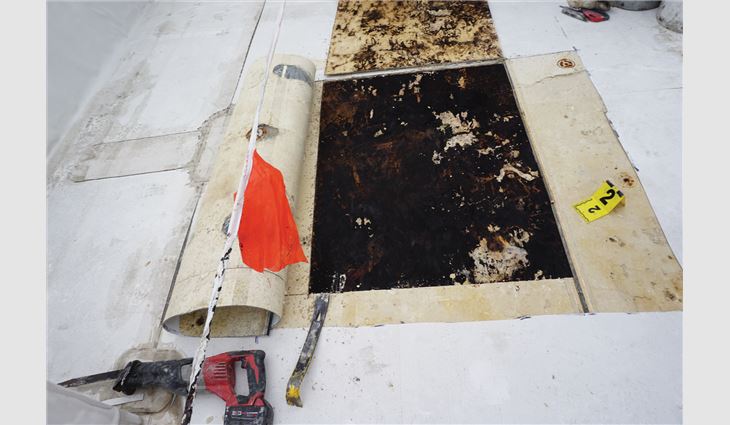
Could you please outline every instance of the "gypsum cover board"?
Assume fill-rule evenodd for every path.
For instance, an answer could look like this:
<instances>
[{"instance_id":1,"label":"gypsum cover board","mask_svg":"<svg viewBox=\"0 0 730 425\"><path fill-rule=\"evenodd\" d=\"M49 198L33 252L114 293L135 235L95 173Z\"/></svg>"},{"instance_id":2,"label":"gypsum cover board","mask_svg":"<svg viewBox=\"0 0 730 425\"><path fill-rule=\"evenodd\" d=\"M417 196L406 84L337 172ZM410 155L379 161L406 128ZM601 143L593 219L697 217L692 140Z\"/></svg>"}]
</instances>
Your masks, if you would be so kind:
<instances>
[{"instance_id":1,"label":"gypsum cover board","mask_svg":"<svg viewBox=\"0 0 730 425\"><path fill-rule=\"evenodd\" d=\"M577 52L568 51L506 60L506 64L530 139L534 142L533 149L551 193L555 210L573 269L582 289L585 304L590 312L677 311L683 308L683 272L667 241L637 174L608 119L605 106ZM586 223L573 206L584 199L606 180L612 181L625 195L624 201L608 215L591 223Z\"/></svg>"},{"instance_id":2,"label":"gypsum cover board","mask_svg":"<svg viewBox=\"0 0 730 425\"><path fill-rule=\"evenodd\" d=\"M182 259L163 323L168 331L189 336L199 336L202 330L221 248L225 242L225 232L238 182L244 165L248 138L264 78L265 58L261 58L254 63L244 77L238 103L235 108L216 158L211 177L202 196ZM307 59L291 55L275 55L266 88L264 101L260 116L260 135L257 142L257 151L263 159L283 173L288 201L293 211L296 204L305 141L309 123L315 65ZM238 243L234 243L211 330L212 337L264 335L269 327L277 323L282 316L287 268L275 273L267 270L260 273L246 266L242 261Z\"/></svg>"},{"instance_id":3,"label":"gypsum cover board","mask_svg":"<svg viewBox=\"0 0 730 425\"><path fill-rule=\"evenodd\" d=\"M429 1L417 0L395 1L351 1L341 0L338 4L327 61L326 74L330 75L447 63L501 59L502 54L487 1Z\"/></svg>"}]
</instances>

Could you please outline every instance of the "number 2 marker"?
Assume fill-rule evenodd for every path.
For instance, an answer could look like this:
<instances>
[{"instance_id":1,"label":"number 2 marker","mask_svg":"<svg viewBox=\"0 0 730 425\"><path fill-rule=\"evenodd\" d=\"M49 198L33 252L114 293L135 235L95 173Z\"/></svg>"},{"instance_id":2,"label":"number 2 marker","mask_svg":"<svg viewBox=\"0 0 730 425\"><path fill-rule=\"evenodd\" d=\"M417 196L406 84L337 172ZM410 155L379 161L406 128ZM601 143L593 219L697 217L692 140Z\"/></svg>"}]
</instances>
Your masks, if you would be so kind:
<instances>
[{"instance_id":1,"label":"number 2 marker","mask_svg":"<svg viewBox=\"0 0 730 425\"><path fill-rule=\"evenodd\" d=\"M574 205L576 210L586 222L591 222L608 214L619 204L624 200L624 194L619 190L607 179L591 197Z\"/></svg>"}]
</instances>

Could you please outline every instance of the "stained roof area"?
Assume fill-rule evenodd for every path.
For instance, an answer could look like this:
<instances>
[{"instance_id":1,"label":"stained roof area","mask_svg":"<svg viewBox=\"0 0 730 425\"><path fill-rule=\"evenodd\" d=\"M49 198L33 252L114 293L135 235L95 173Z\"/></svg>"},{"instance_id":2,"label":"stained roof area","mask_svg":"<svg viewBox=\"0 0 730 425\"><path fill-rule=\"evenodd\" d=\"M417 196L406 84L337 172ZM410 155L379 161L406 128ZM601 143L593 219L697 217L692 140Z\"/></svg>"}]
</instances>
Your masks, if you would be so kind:
<instances>
[{"instance_id":1,"label":"stained roof area","mask_svg":"<svg viewBox=\"0 0 730 425\"><path fill-rule=\"evenodd\" d=\"M166 332L160 326L182 251L215 158L252 62L265 55L274 31L279 2L147 3L99 72L98 85L48 161L48 380L53 382L112 369L117 359L131 347L164 347L192 357L199 340ZM510 280L540 277L571 277L542 176L528 138L508 80L501 64L384 77L329 80L325 74L337 9L337 1L288 2L276 52L302 55L316 63L315 81L324 82L311 275L318 286L297 288L297 296L332 289L333 273L347 276L341 289L356 298L366 288L388 289L385 281L411 288L480 279L480 267L493 268ZM682 418L682 312L577 314L459 323L424 323L353 327L347 314L366 316L372 312L340 309L341 326L325 326L303 390L304 409L289 407L284 401L285 386L306 335L306 324L274 329L269 337L213 339L208 353L255 348L267 351L268 399L274 407L277 423L514 422L680 422ZM502 57L513 59L558 52L578 53L605 107L606 113L640 180L675 257L682 262L681 152L682 92L682 36L659 26L654 12L612 11L610 22L587 24L561 14L557 2L490 2L491 30L498 35ZM210 394L197 397L193 423L222 423L222 402ZM498 246L515 254L509 262L486 263L480 253ZM565 297L565 286L552 285L540 308L564 308L553 300ZM493 297L469 294L468 308L492 308ZM512 281L499 296L513 299L532 290ZM322 252L345 235L350 244L325 261ZM447 299L436 299L439 308L460 309ZM427 228L414 229L412 217L431 223ZM618 248L621 241L600 240L595 243ZM408 137L415 127L425 144ZM427 254L434 262L409 253L409 249ZM163 415L151 423L170 423Z\"/></svg>"}]
</instances>

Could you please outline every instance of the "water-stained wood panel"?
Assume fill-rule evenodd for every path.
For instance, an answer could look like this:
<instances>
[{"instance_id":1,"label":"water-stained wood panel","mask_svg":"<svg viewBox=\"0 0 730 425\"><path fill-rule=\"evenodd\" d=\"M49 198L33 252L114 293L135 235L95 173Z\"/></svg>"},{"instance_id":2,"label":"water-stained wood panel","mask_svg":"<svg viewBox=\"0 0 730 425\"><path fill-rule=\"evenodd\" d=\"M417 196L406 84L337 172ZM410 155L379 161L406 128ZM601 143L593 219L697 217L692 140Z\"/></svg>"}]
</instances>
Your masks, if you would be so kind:
<instances>
[{"instance_id":1,"label":"water-stained wood panel","mask_svg":"<svg viewBox=\"0 0 730 425\"><path fill-rule=\"evenodd\" d=\"M504 66L495 65L328 82L324 86L321 111L311 262L310 292L334 292L531 280L572 276L542 179L530 147Z\"/></svg>"},{"instance_id":2,"label":"water-stained wood panel","mask_svg":"<svg viewBox=\"0 0 730 425\"><path fill-rule=\"evenodd\" d=\"M479 60L497 59L502 56L487 1L429 1L417 0L395 1L350 1L340 0L332 34L326 70L328 75L364 71Z\"/></svg>"}]
</instances>

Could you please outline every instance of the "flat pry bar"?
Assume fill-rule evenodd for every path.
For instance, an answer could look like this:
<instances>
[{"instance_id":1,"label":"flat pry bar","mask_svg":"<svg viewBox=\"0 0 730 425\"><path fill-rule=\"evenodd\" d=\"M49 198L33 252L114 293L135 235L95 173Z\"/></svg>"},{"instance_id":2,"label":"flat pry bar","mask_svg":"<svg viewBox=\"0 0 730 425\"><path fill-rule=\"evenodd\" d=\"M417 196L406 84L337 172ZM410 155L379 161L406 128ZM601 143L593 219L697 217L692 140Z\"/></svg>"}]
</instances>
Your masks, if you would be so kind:
<instances>
[{"instance_id":1,"label":"flat pry bar","mask_svg":"<svg viewBox=\"0 0 730 425\"><path fill-rule=\"evenodd\" d=\"M329 299L329 294L319 294L315 300L314 311L309 330L297 363L287 385L286 396L287 404L299 407L303 406L300 396L300 387L310 365L318 339L324 323L328 307Z\"/></svg>"}]
</instances>

